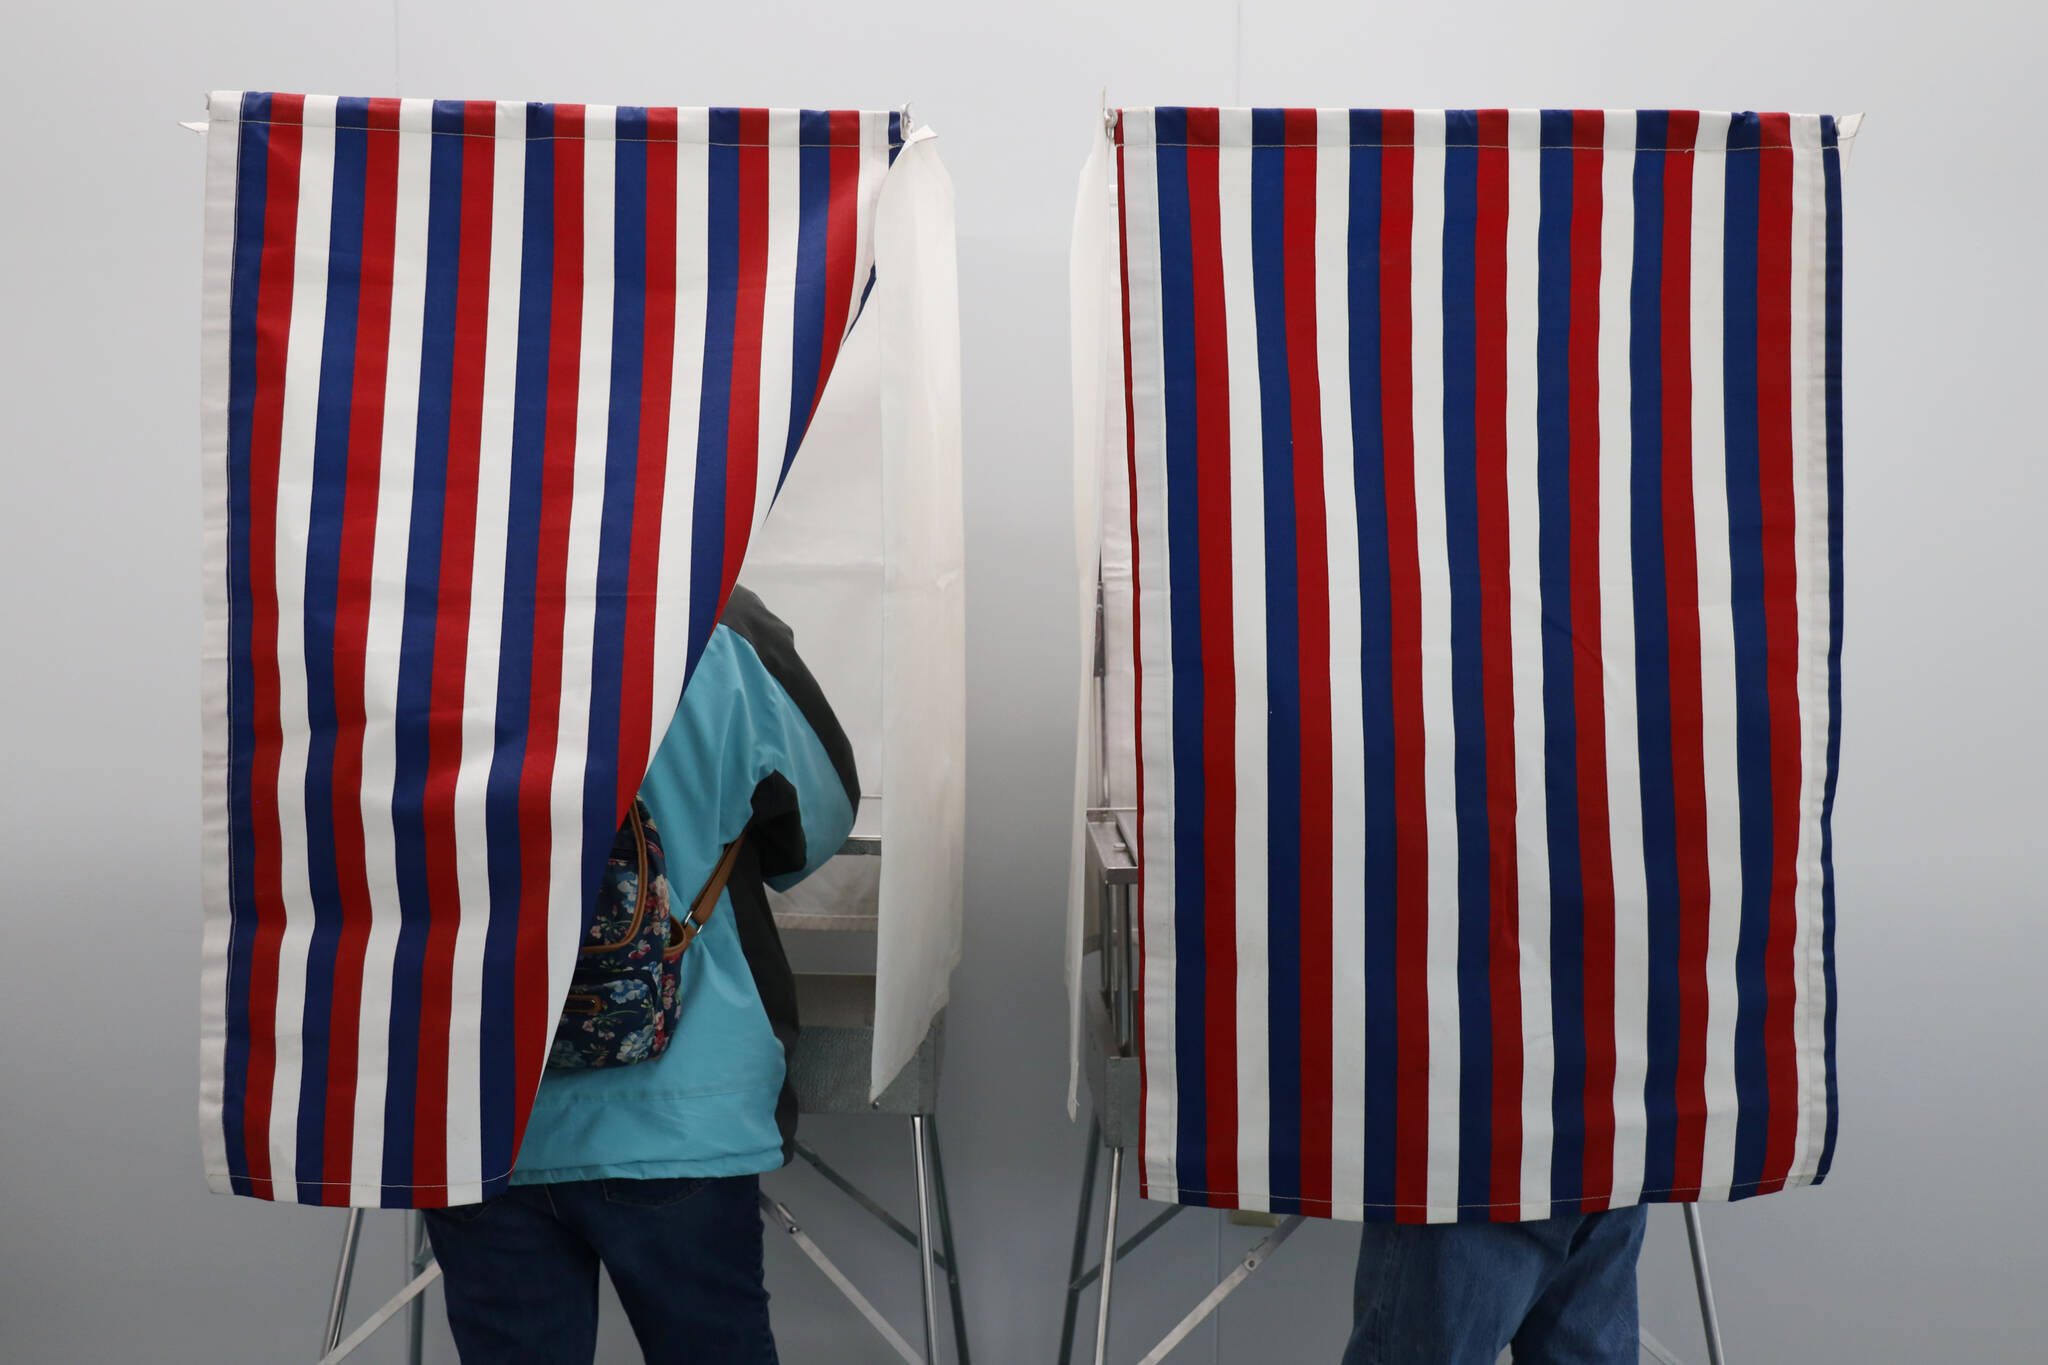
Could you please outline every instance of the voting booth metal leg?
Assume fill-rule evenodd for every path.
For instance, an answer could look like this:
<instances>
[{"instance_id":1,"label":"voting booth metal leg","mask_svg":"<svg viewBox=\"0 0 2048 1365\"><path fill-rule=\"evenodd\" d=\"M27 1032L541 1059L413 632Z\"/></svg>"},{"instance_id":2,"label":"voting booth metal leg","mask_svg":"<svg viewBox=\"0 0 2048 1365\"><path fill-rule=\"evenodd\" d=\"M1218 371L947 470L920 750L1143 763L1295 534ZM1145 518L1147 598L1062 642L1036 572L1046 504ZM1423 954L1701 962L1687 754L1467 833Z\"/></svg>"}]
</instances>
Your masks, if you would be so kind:
<instances>
[{"instance_id":1,"label":"voting booth metal leg","mask_svg":"<svg viewBox=\"0 0 2048 1365\"><path fill-rule=\"evenodd\" d=\"M941 1264L946 1274L958 1365L971 1365L958 1260L950 1213L950 1205L936 1115L926 1116L925 1125L928 1133L939 1238L943 1258Z\"/></svg>"},{"instance_id":2,"label":"voting booth metal leg","mask_svg":"<svg viewBox=\"0 0 2048 1365\"><path fill-rule=\"evenodd\" d=\"M344 1317L365 1211L360 1208L351 1208L349 1212L321 1346L323 1356L333 1351L340 1342Z\"/></svg>"},{"instance_id":3,"label":"voting booth metal leg","mask_svg":"<svg viewBox=\"0 0 2048 1365\"><path fill-rule=\"evenodd\" d=\"M1098 1287L1093 1357L1094 1365L1106 1365L1115 1266L1188 1207L1172 1204L1131 1237L1119 1243L1117 1237L1121 1204L1121 1181L1125 1147L1110 1146L1110 1173L1102 1236L1102 1254L1098 1265L1083 1270L1089 1238L1098 1150L1103 1143L1099 1120L1092 1117L1058 1357L1059 1365L1071 1365L1079 1300L1092 1283ZM1304 1219L1291 1215L1263 1239L1143 1358L1139 1365L1157 1365L1179 1346L1297 1230Z\"/></svg>"},{"instance_id":4,"label":"voting booth metal leg","mask_svg":"<svg viewBox=\"0 0 2048 1365\"><path fill-rule=\"evenodd\" d=\"M918 1209L918 1244L926 1358L936 1363L938 1338L937 1321L937 1301L933 1255L933 1228L931 1182L929 1172L929 1155L923 1115L913 1115L911 1120Z\"/></svg>"},{"instance_id":5,"label":"voting booth metal leg","mask_svg":"<svg viewBox=\"0 0 2048 1365\"><path fill-rule=\"evenodd\" d=\"M804 1143L796 1143L796 1154L848 1198L919 1253L925 1351L921 1356L799 1225L786 1205L764 1193L761 1206L792 1238L799 1248L898 1354L914 1365L940 1362L937 1275L944 1272L952 1315L954 1348L958 1365L971 1365L955 1245L936 1118L928 1113L911 1115L918 1206L916 1230L907 1226Z\"/></svg>"},{"instance_id":6,"label":"voting booth metal leg","mask_svg":"<svg viewBox=\"0 0 2048 1365\"><path fill-rule=\"evenodd\" d=\"M424 1327L424 1292L440 1274L425 1231L424 1215L416 1211L408 1214L406 1240L408 1279L404 1287L369 1316L354 1332L342 1338L355 1261L359 1252L365 1209L350 1209L317 1365L338 1365L402 1309L408 1313L408 1359L411 1365L421 1365Z\"/></svg>"},{"instance_id":7,"label":"voting booth metal leg","mask_svg":"<svg viewBox=\"0 0 2048 1365\"><path fill-rule=\"evenodd\" d=\"M1702 1324L1710 1365L1726 1365L1716 1303L1709 1273L1700 1213L1696 1203L1682 1205L1700 1307Z\"/></svg>"},{"instance_id":8,"label":"voting booth metal leg","mask_svg":"<svg viewBox=\"0 0 2048 1365\"><path fill-rule=\"evenodd\" d=\"M423 1212L414 1211L408 1214L409 1230L409 1266L412 1277L416 1277L435 1262ZM408 1365L422 1365L425 1315L425 1300L423 1295L416 1295L407 1303Z\"/></svg>"},{"instance_id":9,"label":"voting booth metal leg","mask_svg":"<svg viewBox=\"0 0 2048 1365\"><path fill-rule=\"evenodd\" d=\"M1089 1229L1101 1142L1099 1122L1091 1111L1080 1197L1071 1257L1058 1356L1059 1365L1069 1365L1080 1297L1085 1287L1083 1272L1087 1252Z\"/></svg>"},{"instance_id":10,"label":"voting booth metal leg","mask_svg":"<svg viewBox=\"0 0 2048 1365\"><path fill-rule=\"evenodd\" d=\"M1112 1148L1107 1196L1093 1361L1095 1365L1105 1365L1106 1360L1116 1254L1116 1238L1120 1201L1124 1148Z\"/></svg>"}]
</instances>

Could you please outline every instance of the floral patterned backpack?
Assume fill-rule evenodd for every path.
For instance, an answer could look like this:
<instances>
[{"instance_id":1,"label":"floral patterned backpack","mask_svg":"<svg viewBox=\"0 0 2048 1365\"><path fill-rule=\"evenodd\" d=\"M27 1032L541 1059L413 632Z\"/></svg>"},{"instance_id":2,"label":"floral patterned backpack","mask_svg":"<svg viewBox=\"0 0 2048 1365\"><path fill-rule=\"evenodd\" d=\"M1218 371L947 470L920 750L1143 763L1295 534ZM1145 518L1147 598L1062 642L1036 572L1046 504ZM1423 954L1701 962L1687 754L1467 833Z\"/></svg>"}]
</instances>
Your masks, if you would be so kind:
<instances>
[{"instance_id":1,"label":"floral patterned backpack","mask_svg":"<svg viewBox=\"0 0 2048 1365\"><path fill-rule=\"evenodd\" d=\"M738 838L725 848L719 862L684 917L672 913L664 852L644 802L636 798L611 850L547 1063L548 1068L570 1070L626 1065L658 1057L667 1047L680 1016L679 982L681 957L713 913L742 845Z\"/></svg>"}]
</instances>

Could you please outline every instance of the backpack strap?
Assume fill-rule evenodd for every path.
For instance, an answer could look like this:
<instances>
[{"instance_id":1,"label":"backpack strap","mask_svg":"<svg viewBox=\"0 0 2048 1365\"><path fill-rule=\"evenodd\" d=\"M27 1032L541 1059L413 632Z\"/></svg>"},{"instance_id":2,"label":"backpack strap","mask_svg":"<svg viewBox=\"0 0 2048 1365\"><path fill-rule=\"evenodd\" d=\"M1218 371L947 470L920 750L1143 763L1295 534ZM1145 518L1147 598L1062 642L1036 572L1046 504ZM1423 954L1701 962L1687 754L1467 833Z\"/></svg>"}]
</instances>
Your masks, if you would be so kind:
<instances>
[{"instance_id":1,"label":"backpack strap","mask_svg":"<svg viewBox=\"0 0 2048 1365\"><path fill-rule=\"evenodd\" d=\"M665 959L673 961L684 953L711 917L733 871L745 837L744 832L725 847L719 861L694 899L686 916L678 917L672 913Z\"/></svg>"}]
</instances>

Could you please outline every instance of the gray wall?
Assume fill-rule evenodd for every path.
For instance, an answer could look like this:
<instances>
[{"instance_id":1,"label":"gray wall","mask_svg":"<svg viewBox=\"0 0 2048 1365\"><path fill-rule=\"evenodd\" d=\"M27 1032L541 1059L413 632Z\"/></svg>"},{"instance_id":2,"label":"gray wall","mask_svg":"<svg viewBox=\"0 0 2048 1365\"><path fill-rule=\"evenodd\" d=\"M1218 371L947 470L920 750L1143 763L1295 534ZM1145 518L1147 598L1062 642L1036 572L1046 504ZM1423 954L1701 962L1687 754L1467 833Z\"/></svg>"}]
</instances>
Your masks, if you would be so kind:
<instances>
[{"instance_id":1,"label":"gray wall","mask_svg":"<svg viewBox=\"0 0 2048 1365\"><path fill-rule=\"evenodd\" d=\"M1050 1359L1082 1136L1064 1121L1059 951L1072 622L1067 619L1065 247L1075 180L1100 89L1131 102L1758 107L1872 113L1848 178L1849 609L1840 841L1843 1140L1829 1187L1707 1212L1731 1344L1739 1361L2037 1360L2048 1335L2044 1255L2043 897L2039 889L2042 629L2041 224L2048 215L2030 123L2045 43L2037 8L1970 0L1934 5L1470 3L1452 7L1272 2L1238 13L1224 0L985 6L403 0L349 5L111 2L11 6L0 46L0 451L0 1346L6 1362L309 1360L342 1215L207 1196L195 1136L197 620L196 334L202 144L173 121L201 117L205 87L664 103L887 104L911 97L936 127L959 190L967 400L972 781L966 962L956 981L946 1126L980 1360L995 1365ZM1188 1361L1333 1361L1344 1330L1352 1236L1313 1225L1189 1348ZM1177 1315L1248 1234L1187 1215L1128 1274L1116 1335L1126 1359ZM805 1264L778 1243L770 1267L787 1361L857 1363L888 1358ZM838 1212L800 1171L776 1181L906 1325L916 1312L909 1255ZM1675 1212L1662 1210L1643 1271L1648 1325L1699 1361ZM901 1199L909 1185L902 1137L847 1121L812 1128L818 1142ZM399 1217L374 1215L364 1295L395 1287ZM614 1313L603 1359L634 1358ZM437 1316L431 1359L453 1360Z\"/></svg>"}]
</instances>

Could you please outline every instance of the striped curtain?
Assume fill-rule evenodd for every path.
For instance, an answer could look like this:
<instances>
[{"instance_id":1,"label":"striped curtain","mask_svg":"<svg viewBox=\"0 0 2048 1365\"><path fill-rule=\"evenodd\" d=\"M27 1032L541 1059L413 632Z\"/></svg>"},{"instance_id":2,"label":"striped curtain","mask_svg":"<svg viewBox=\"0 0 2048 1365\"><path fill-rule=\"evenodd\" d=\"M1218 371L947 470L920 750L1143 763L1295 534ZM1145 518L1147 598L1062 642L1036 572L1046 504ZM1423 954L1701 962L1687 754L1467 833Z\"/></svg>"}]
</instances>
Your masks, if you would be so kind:
<instances>
[{"instance_id":1,"label":"striped curtain","mask_svg":"<svg viewBox=\"0 0 2048 1365\"><path fill-rule=\"evenodd\" d=\"M214 1189L299 1203L435 1207L487 1198L507 1183L604 854L792 458L871 278L873 207L903 134L892 112L644 108L220 93L210 99L202 393L205 476L203 1147Z\"/></svg>"},{"instance_id":2,"label":"striped curtain","mask_svg":"<svg viewBox=\"0 0 2048 1365\"><path fill-rule=\"evenodd\" d=\"M1120 277L1128 510L1136 625L1112 644L1134 677L1142 864L1140 1025L1146 1194L1161 1200L1369 1220L1529 1219L1649 1201L1739 1198L1823 1179L1836 1141L1831 811L1837 766L1841 590L1841 144L1835 118L1773 113L1160 109L1121 111L1112 147Z\"/></svg>"}]
</instances>

